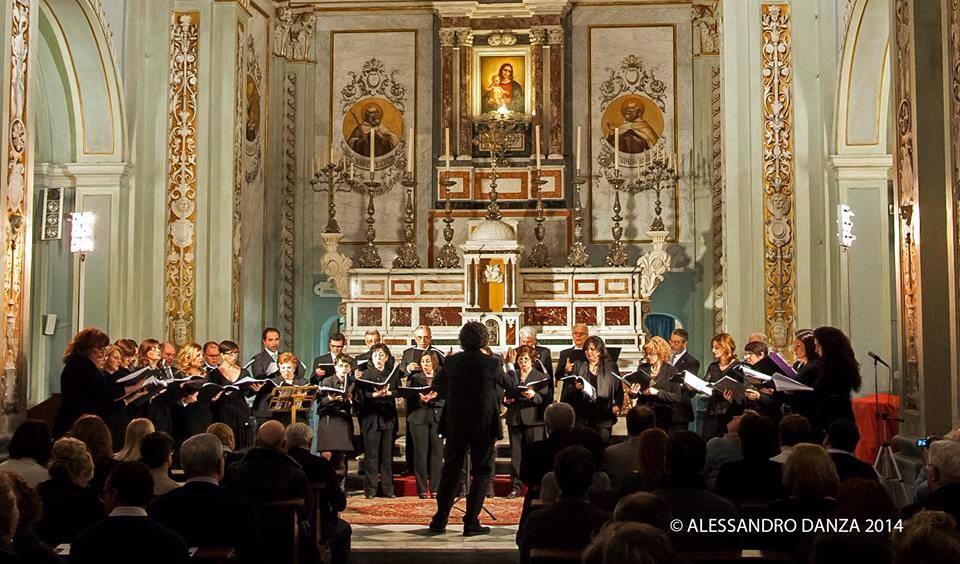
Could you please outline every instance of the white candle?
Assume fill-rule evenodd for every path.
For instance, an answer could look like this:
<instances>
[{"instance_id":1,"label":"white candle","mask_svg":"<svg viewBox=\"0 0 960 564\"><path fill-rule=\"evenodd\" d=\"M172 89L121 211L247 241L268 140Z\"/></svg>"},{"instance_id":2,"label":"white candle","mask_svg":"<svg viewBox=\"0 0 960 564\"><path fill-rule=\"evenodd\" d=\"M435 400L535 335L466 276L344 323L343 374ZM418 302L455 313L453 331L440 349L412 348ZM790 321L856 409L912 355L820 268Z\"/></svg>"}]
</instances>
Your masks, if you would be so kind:
<instances>
[{"instance_id":1,"label":"white candle","mask_svg":"<svg viewBox=\"0 0 960 564\"><path fill-rule=\"evenodd\" d=\"M581 130L583 129L578 125L576 135L576 168L577 174L581 169Z\"/></svg>"},{"instance_id":2,"label":"white candle","mask_svg":"<svg viewBox=\"0 0 960 564\"><path fill-rule=\"evenodd\" d=\"M372 175L375 171L375 129L371 127L370 132L370 138L369 142L370 146L370 163L369 170Z\"/></svg>"},{"instance_id":3,"label":"white candle","mask_svg":"<svg viewBox=\"0 0 960 564\"><path fill-rule=\"evenodd\" d=\"M445 154L446 168L449 169L450 167L450 162L451 158L450 151L450 133L449 128L445 128Z\"/></svg>"},{"instance_id":4,"label":"white candle","mask_svg":"<svg viewBox=\"0 0 960 564\"><path fill-rule=\"evenodd\" d=\"M535 126L535 145L534 149L536 157L536 167L538 170L541 168L540 151L540 126L539 124Z\"/></svg>"},{"instance_id":5,"label":"white candle","mask_svg":"<svg viewBox=\"0 0 960 564\"><path fill-rule=\"evenodd\" d=\"M615 160L615 169L618 170L620 169L619 146L619 128L615 128L614 146Z\"/></svg>"},{"instance_id":6,"label":"white candle","mask_svg":"<svg viewBox=\"0 0 960 564\"><path fill-rule=\"evenodd\" d=\"M408 173L412 173L413 169L414 151L414 131L411 127L408 132L408 148L407 169L406 169Z\"/></svg>"}]
</instances>

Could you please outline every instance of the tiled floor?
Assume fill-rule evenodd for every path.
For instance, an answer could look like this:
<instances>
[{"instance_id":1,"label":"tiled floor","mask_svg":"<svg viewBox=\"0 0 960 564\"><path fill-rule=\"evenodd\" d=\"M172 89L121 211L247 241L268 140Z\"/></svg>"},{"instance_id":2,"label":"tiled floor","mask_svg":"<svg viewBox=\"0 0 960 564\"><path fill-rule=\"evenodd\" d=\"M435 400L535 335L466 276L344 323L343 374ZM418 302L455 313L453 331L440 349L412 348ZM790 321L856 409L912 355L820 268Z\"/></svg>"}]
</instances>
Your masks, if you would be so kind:
<instances>
[{"instance_id":1,"label":"tiled floor","mask_svg":"<svg viewBox=\"0 0 960 564\"><path fill-rule=\"evenodd\" d=\"M445 534L437 535L430 533L427 527L422 525L353 525L351 564L516 564L518 557L515 541L517 525L493 526L490 535L462 537L462 525L450 523Z\"/></svg>"}]
</instances>

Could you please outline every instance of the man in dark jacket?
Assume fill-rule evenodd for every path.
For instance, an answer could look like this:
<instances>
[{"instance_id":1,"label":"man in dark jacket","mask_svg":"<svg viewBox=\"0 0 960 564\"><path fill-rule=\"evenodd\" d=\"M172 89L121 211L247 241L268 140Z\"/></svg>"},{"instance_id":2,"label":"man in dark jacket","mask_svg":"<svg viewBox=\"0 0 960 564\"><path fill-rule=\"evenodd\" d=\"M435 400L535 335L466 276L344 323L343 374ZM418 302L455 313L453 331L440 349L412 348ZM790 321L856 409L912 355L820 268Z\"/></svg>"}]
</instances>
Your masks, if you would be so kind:
<instances>
[{"instance_id":1,"label":"man in dark jacket","mask_svg":"<svg viewBox=\"0 0 960 564\"><path fill-rule=\"evenodd\" d=\"M189 546L206 547L235 547L237 551L237 561L242 562L256 562L257 529L253 504L243 497L221 487L219 483L224 473L223 448L218 437L204 432L185 440L180 451L180 460L186 479L186 484L154 500L149 509L149 514L161 524L173 530L182 536Z\"/></svg>"},{"instance_id":2,"label":"man in dark jacket","mask_svg":"<svg viewBox=\"0 0 960 564\"><path fill-rule=\"evenodd\" d=\"M459 341L464 352L448 357L444 365L444 379L440 395L447 398L440 425L441 432L446 438L443 466L437 494L437 510L430 524L430 530L437 533L444 532L455 497L459 475L468 449L472 466L471 482L464 514L464 537L489 533L490 528L481 526L479 520L485 493L493 473L494 443L500 431L498 386L507 390L517 385L502 369L496 359L483 353L480 349L487 345L487 331L483 324L473 321L460 328Z\"/></svg>"}]
</instances>

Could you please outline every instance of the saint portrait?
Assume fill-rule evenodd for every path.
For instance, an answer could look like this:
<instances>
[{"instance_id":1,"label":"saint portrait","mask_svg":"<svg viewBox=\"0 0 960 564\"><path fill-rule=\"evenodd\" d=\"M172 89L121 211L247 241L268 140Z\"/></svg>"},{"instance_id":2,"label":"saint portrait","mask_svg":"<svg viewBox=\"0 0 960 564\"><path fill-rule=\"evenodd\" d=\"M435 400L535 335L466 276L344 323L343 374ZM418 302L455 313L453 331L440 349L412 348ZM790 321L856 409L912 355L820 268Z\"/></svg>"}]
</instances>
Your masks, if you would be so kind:
<instances>
[{"instance_id":1,"label":"saint portrait","mask_svg":"<svg viewBox=\"0 0 960 564\"><path fill-rule=\"evenodd\" d=\"M642 153L654 147L662 136L664 124L664 117L658 106L649 98L643 95L632 94L622 96L616 99L605 109L602 119L602 128L605 141L610 147L614 147L616 134L614 130L619 129L619 151L628 155L634 155Z\"/></svg>"},{"instance_id":2,"label":"saint portrait","mask_svg":"<svg viewBox=\"0 0 960 564\"><path fill-rule=\"evenodd\" d=\"M375 157L385 156L392 152L400 145L403 128L402 116L395 106L387 100L379 98L365 98L355 103L345 114L343 124L343 133L347 147L357 154L368 158L371 152L370 141L372 130L374 138L374 153Z\"/></svg>"},{"instance_id":3,"label":"saint portrait","mask_svg":"<svg viewBox=\"0 0 960 564\"><path fill-rule=\"evenodd\" d=\"M525 87L526 59L525 54L479 56L477 74L475 81L480 113L494 112L503 107L512 112L523 114L527 112Z\"/></svg>"}]
</instances>

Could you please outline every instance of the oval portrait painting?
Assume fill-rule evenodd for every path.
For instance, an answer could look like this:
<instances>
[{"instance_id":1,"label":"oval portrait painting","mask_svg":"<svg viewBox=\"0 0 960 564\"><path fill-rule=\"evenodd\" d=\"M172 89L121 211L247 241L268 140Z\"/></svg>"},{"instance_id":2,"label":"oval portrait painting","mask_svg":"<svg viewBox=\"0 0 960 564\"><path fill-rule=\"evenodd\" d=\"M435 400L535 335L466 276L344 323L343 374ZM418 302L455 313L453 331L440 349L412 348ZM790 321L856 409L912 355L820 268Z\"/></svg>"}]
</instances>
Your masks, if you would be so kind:
<instances>
[{"instance_id":1,"label":"oval portrait painting","mask_svg":"<svg viewBox=\"0 0 960 564\"><path fill-rule=\"evenodd\" d=\"M610 147L614 147L615 129L619 127L619 149L621 153L630 154L640 154L653 147L662 136L664 127L664 117L662 112L655 102L646 96L635 94L630 94L617 97L603 112L601 127L603 138Z\"/></svg>"},{"instance_id":2,"label":"oval portrait painting","mask_svg":"<svg viewBox=\"0 0 960 564\"><path fill-rule=\"evenodd\" d=\"M403 117L399 110L388 100L381 98L365 98L354 103L346 112L343 119L342 130L343 138L347 146L358 155L369 158L371 152L370 141L370 131L374 130L374 152L375 158L385 156L393 152L400 144L404 129Z\"/></svg>"}]
</instances>

